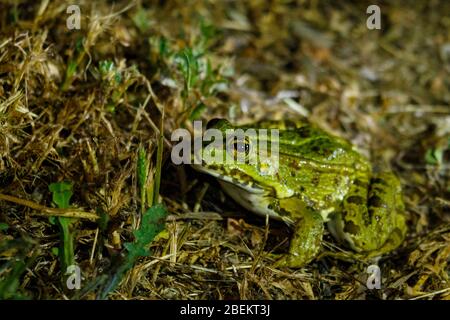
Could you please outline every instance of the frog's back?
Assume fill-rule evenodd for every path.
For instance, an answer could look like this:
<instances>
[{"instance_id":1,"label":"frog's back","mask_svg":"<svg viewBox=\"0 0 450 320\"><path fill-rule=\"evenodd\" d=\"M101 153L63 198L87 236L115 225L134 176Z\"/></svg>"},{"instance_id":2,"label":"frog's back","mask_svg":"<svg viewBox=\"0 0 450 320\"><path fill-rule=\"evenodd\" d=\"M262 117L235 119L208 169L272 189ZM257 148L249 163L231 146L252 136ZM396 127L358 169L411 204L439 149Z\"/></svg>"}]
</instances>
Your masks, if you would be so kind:
<instances>
[{"instance_id":1,"label":"frog's back","mask_svg":"<svg viewBox=\"0 0 450 320\"><path fill-rule=\"evenodd\" d=\"M367 160L354 150L351 144L320 129L309 126L288 130L280 131L280 169L279 176L285 184L296 192L307 205L324 212L325 219L327 212L334 211L345 195L356 177L361 174L366 175L370 170L370 165Z\"/></svg>"},{"instance_id":2,"label":"frog's back","mask_svg":"<svg viewBox=\"0 0 450 320\"><path fill-rule=\"evenodd\" d=\"M351 166L365 160L358 152L354 150L353 146L345 140L327 133L320 129L308 126L290 130L280 131L280 144L279 149L281 154L292 156L302 160L326 164L330 166L335 165L344 165Z\"/></svg>"},{"instance_id":3,"label":"frog's back","mask_svg":"<svg viewBox=\"0 0 450 320\"><path fill-rule=\"evenodd\" d=\"M340 166L358 167L358 169L364 169L368 164L367 160L357 152L349 142L342 138L328 133L305 120L297 120L293 121L287 120L281 120L277 121L269 120L264 120L243 128L251 128L279 129L279 150L281 155L291 156L297 159L301 159L331 166L335 165Z\"/></svg>"}]
</instances>

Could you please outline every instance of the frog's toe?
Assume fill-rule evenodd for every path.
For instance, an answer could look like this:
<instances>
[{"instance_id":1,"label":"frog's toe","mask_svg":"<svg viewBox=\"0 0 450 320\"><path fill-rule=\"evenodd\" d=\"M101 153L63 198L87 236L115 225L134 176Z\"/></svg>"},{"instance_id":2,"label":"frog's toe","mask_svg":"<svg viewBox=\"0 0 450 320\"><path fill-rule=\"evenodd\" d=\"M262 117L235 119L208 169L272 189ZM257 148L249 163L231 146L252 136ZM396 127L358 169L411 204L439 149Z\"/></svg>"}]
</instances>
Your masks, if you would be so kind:
<instances>
[{"instance_id":1,"label":"frog's toe","mask_svg":"<svg viewBox=\"0 0 450 320\"><path fill-rule=\"evenodd\" d=\"M282 257L278 257L278 258L273 265L273 267L278 268L289 267L289 265L288 265L286 257L283 255L280 256Z\"/></svg>"},{"instance_id":2,"label":"frog's toe","mask_svg":"<svg viewBox=\"0 0 450 320\"><path fill-rule=\"evenodd\" d=\"M276 268L281 268L286 267L296 269L303 267L310 263L313 259L313 257L309 259L305 259L302 257L295 257L294 255L290 254L271 254L271 257L275 259L276 260L274 264L272 265Z\"/></svg>"}]
</instances>

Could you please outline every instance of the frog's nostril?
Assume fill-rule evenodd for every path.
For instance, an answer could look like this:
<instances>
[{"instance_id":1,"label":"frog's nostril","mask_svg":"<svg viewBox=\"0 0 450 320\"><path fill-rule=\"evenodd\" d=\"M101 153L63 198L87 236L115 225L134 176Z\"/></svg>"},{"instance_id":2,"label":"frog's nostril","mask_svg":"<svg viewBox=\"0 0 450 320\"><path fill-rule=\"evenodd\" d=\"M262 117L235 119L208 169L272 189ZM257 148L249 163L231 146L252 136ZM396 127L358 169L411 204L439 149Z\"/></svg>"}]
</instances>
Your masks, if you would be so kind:
<instances>
[{"instance_id":1,"label":"frog's nostril","mask_svg":"<svg viewBox=\"0 0 450 320\"><path fill-rule=\"evenodd\" d=\"M210 120L209 120L206 126L206 129L209 129L215 126L221 121L223 120L219 118L214 118Z\"/></svg>"}]
</instances>

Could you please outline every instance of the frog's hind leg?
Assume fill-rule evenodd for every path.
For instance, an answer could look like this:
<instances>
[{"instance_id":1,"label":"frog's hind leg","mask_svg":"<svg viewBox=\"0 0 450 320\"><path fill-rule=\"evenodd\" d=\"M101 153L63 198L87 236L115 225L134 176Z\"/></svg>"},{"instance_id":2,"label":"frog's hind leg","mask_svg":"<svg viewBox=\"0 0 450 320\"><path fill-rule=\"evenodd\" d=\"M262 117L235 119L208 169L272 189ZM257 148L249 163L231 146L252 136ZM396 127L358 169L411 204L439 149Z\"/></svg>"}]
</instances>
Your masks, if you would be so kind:
<instances>
[{"instance_id":1,"label":"frog's hind leg","mask_svg":"<svg viewBox=\"0 0 450 320\"><path fill-rule=\"evenodd\" d=\"M287 199L286 201L280 200L280 207L291 212L301 212L295 222L294 233L291 239L290 244L289 253L282 256L282 258L277 261L276 266L278 267L285 266L293 268L299 268L311 262L317 255L320 249L322 241L322 237L324 232L324 222L322 217L319 212L318 212L306 207L295 199Z\"/></svg>"},{"instance_id":2,"label":"frog's hind leg","mask_svg":"<svg viewBox=\"0 0 450 320\"><path fill-rule=\"evenodd\" d=\"M404 207L401 196L401 186L397 177L388 171L383 173L375 174L370 180L364 176L356 178L347 195L344 199L341 212L336 215L329 223L329 228L331 232L337 239L347 243L352 249L368 257L380 255L392 250L398 247L404 239L406 231L405 220L403 215Z\"/></svg>"}]
</instances>

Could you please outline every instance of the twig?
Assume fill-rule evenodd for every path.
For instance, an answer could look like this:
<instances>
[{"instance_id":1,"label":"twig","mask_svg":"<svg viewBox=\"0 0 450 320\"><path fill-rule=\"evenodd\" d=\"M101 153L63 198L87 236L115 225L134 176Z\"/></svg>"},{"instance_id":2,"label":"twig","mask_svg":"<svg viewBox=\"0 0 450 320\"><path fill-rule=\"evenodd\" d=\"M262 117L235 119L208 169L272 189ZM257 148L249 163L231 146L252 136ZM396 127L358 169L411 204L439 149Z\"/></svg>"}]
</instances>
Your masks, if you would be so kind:
<instances>
[{"instance_id":1,"label":"twig","mask_svg":"<svg viewBox=\"0 0 450 320\"><path fill-rule=\"evenodd\" d=\"M10 195L0 194L0 200L3 200L15 203L21 205L25 206L41 212L36 215L51 216L57 216L73 218L83 218L91 220L96 220L100 217L93 213L80 210L72 209L68 209L52 208L44 206L34 202L16 197Z\"/></svg>"},{"instance_id":2,"label":"twig","mask_svg":"<svg viewBox=\"0 0 450 320\"><path fill-rule=\"evenodd\" d=\"M450 288L446 288L444 289L432 292L422 295L409 299L410 300L416 300L432 296L439 294L446 293L444 292L450 291Z\"/></svg>"}]
</instances>

